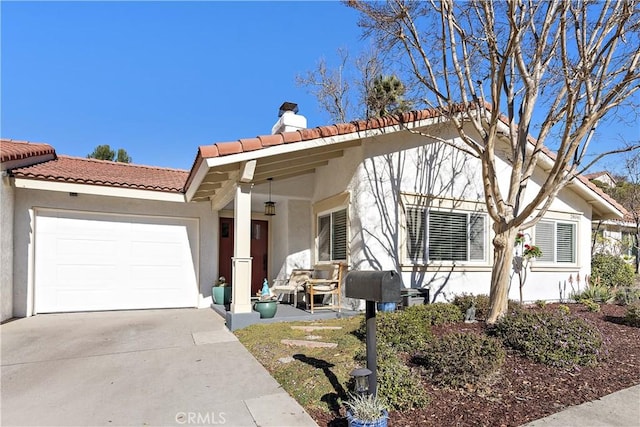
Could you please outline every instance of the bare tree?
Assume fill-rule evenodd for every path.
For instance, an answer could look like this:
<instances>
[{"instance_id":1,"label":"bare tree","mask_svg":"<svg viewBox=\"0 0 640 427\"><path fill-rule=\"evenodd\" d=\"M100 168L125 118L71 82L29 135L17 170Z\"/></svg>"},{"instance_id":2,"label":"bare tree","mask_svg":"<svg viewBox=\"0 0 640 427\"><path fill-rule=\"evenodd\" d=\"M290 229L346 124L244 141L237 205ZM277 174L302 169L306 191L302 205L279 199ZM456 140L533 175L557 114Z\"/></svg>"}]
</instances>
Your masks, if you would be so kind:
<instances>
[{"instance_id":1,"label":"bare tree","mask_svg":"<svg viewBox=\"0 0 640 427\"><path fill-rule=\"evenodd\" d=\"M507 311L509 279L517 232L534 226L545 213L560 190L579 173L607 153L602 153L587 163L585 156L599 122L625 105L640 87L638 65L640 57L640 14L637 0L596 2L553 0L484 1L472 0L466 2L450 0L366 2L353 0L345 3L360 12L359 25L375 40L382 51L398 50L406 60L412 76L430 98L423 101L439 108L455 127L468 152L481 160L485 202L493 224L494 256L490 291L491 309L487 321L494 322ZM550 147L556 152L546 178L536 193L525 202L524 196L536 167ZM496 158L505 145L511 166L509 185L499 185ZM619 152L637 149L637 145L612 151ZM529 136L535 126L537 133L535 140Z\"/></svg>"},{"instance_id":2,"label":"bare tree","mask_svg":"<svg viewBox=\"0 0 640 427\"><path fill-rule=\"evenodd\" d=\"M350 83L349 79L345 78L345 71L348 65L348 52L344 49L338 49L338 55L340 59L340 64L336 69L328 68L325 58L320 59L316 70L310 71L303 75L296 76L296 81L297 85L309 88L309 92L317 98L321 108L329 114L331 118L337 122L343 123L351 119L350 114L351 99L350 96Z\"/></svg>"}]
</instances>

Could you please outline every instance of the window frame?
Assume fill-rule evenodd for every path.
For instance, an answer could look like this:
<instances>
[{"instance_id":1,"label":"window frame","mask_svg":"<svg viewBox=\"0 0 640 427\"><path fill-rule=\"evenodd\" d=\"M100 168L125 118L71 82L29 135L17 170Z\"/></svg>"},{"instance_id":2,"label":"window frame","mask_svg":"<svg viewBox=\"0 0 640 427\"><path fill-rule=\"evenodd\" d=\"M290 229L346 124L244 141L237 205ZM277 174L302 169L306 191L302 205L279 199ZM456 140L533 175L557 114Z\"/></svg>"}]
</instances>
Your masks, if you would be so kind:
<instances>
[{"instance_id":1,"label":"window frame","mask_svg":"<svg viewBox=\"0 0 640 427\"><path fill-rule=\"evenodd\" d=\"M579 254L579 222L570 220L551 218L542 218L534 227L534 244L542 250L544 258L545 250L541 241L542 237L539 233L539 224L553 225L553 250L552 248L553 260L542 258L536 259L536 264L546 265L567 266L575 266L578 264ZM565 226L570 226L572 231L572 239L571 243L572 247L572 261L559 261L559 251L562 249L559 243L560 239L558 237L558 224Z\"/></svg>"},{"instance_id":2,"label":"window frame","mask_svg":"<svg viewBox=\"0 0 640 427\"><path fill-rule=\"evenodd\" d=\"M311 215L312 233L312 237L313 244L311 248L313 257L315 263L327 263L335 261L349 262L351 246L350 213L351 199L351 195L349 191L335 194L326 198L313 202ZM346 260L342 260L320 261L319 246L319 225L320 217L342 210L346 210L345 222L346 232L345 240ZM330 253L330 259L334 256Z\"/></svg>"},{"instance_id":3,"label":"window frame","mask_svg":"<svg viewBox=\"0 0 640 427\"><path fill-rule=\"evenodd\" d=\"M404 255L404 263L410 265L446 264L461 265L469 265L484 266L488 265L490 257L488 244L489 220L488 213L481 211L474 211L463 209L440 209L412 204L408 204L406 208L404 222L405 234ZM430 256L431 246L430 239L432 231L432 227L430 213L447 214L453 216L465 215L465 224L466 232L465 241L466 245L465 252L466 260L442 259L432 259ZM473 252L471 230L473 216L482 218L482 259L472 259ZM409 210L420 211L421 223L423 229L422 236L418 236L418 241L422 240L422 248L418 249L411 249L413 245L411 240L412 234L409 224L409 219L410 215ZM416 251L423 255L416 257L411 254Z\"/></svg>"},{"instance_id":4,"label":"window frame","mask_svg":"<svg viewBox=\"0 0 640 427\"><path fill-rule=\"evenodd\" d=\"M317 262L326 262L347 261L349 256L349 222L348 207L344 206L342 206L322 212L316 213L316 231L315 235L316 245L316 258ZM334 223L335 215L344 212L344 250L345 258L335 258L335 241L334 237L335 231L335 221ZM320 236L321 232L320 221L325 218L329 218L329 239L328 243L329 249L329 259L321 259L321 254L320 250L321 246Z\"/></svg>"}]
</instances>

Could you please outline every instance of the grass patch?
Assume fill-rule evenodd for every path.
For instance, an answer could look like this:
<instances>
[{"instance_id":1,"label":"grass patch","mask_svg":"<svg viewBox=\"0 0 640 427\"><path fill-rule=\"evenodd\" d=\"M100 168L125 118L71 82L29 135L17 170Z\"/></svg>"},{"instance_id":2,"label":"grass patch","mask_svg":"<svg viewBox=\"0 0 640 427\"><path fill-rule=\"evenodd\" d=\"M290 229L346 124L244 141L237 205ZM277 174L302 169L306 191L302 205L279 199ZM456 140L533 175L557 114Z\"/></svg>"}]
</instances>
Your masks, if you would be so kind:
<instances>
[{"instance_id":1,"label":"grass patch","mask_svg":"<svg viewBox=\"0 0 640 427\"><path fill-rule=\"evenodd\" d=\"M353 333L360 324L362 315L348 318L309 322L288 322L254 325L234 332L240 341L274 377L290 395L306 408L315 408L327 411L335 408L341 400L347 398L347 384L351 378L349 374L356 366L353 356L365 346ZM308 335L320 336L319 341L337 343L337 348L317 348L291 347L281 343L282 339L305 340ZM317 330L310 332L292 329L291 326L342 326L337 330ZM280 359L288 359L285 364Z\"/></svg>"}]
</instances>

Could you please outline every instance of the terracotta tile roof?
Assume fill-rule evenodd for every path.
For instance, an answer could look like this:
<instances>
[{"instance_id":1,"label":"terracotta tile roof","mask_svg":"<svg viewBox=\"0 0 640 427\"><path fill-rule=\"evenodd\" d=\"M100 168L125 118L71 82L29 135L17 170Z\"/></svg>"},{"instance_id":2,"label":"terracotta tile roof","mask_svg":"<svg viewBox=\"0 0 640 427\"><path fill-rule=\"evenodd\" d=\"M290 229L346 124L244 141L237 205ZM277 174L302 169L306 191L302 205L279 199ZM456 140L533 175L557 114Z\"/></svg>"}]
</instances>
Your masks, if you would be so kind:
<instances>
[{"instance_id":1,"label":"terracotta tile roof","mask_svg":"<svg viewBox=\"0 0 640 427\"><path fill-rule=\"evenodd\" d=\"M64 156L60 155L57 159L39 164L12 170L12 175L18 178L34 179L70 183L96 185L134 189L140 189L167 192L184 192L185 183L189 172L184 170L172 169L137 165L92 159Z\"/></svg>"},{"instance_id":2,"label":"terracotta tile roof","mask_svg":"<svg viewBox=\"0 0 640 427\"><path fill-rule=\"evenodd\" d=\"M379 129L390 126L405 124L438 117L444 117L445 110L438 108L432 108L364 120L355 121L348 123L341 123L290 132L283 132L272 135L263 135L252 138L241 139L230 142L220 142L210 145L200 146L189 177L187 181L188 186L191 182L194 174L204 159L225 156L263 149L278 145L294 143L326 137L349 134L361 131ZM625 215L627 210L583 175L579 175L575 177ZM557 156L551 150L543 146L541 151L554 161ZM461 104L453 107L456 113L466 111L465 106ZM501 114L499 118L504 124L509 125L509 121L507 117ZM488 111L492 110L491 103L485 102L485 107ZM535 144L536 140L529 135L528 139L530 143ZM473 104L470 108L475 108Z\"/></svg>"},{"instance_id":3,"label":"terracotta tile roof","mask_svg":"<svg viewBox=\"0 0 640 427\"><path fill-rule=\"evenodd\" d=\"M30 164L29 158L34 162L41 161L45 161L55 157L56 155L54 148L48 144L40 143L35 143L24 141L20 141L9 139L0 139L0 161L3 163L17 163L21 165Z\"/></svg>"},{"instance_id":4,"label":"terracotta tile roof","mask_svg":"<svg viewBox=\"0 0 640 427\"><path fill-rule=\"evenodd\" d=\"M246 138L228 142L220 142L209 145L200 146L196 162L200 159L219 157L262 149L278 145L294 143L321 138L347 134L361 131L379 129L384 127L413 122L435 117L443 116L442 110L436 109L427 109L395 115L391 115L381 118L374 118L367 120L361 120L348 123L333 124L314 128L303 129L291 132L283 132L272 135L261 135L254 138Z\"/></svg>"}]
</instances>

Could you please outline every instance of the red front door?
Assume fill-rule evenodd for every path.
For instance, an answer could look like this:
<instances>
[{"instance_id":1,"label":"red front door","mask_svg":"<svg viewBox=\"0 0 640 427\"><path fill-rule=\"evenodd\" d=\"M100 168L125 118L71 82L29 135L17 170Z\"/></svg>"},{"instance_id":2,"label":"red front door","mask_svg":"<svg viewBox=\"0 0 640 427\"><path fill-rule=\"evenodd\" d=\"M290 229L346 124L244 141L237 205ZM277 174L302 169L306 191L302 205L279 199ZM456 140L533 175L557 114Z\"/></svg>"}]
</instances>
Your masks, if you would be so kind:
<instances>
[{"instance_id":1,"label":"red front door","mask_svg":"<svg viewBox=\"0 0 640 427\"><path fill-rule=\"evenodd\" d=\"M268 277L268 222L263 220L251 220L251 239L250 256L253 258L252 263L252 270L251 293L254 295L261 290L264 279ZM234 222L233 218L220 218L219 271L220 276L224 276L229 284L232 282L232 260L234 248Z\"/></svg>"}]
</instances>

